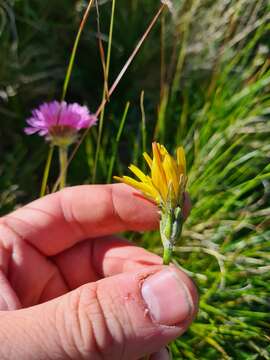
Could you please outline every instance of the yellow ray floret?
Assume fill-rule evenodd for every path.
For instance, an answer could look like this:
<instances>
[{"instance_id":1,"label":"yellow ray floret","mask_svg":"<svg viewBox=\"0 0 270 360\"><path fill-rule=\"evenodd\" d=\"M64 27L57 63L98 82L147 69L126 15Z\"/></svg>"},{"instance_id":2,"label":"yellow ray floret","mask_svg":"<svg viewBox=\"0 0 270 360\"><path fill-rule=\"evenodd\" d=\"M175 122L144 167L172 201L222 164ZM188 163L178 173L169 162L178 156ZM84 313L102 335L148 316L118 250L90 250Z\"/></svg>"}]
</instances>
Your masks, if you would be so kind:
<instances>
[{"instance_id":1,"label":"yellow ray floret","mask_svg":"<svg viewBox=\"0 0 270 360\"><path fill-rule=\"evenodd\" d=\"M152 145L153 155L152 159L146 152L143 155L151 171L151 175L150 176L143 173L139 168L131 164L129 168L132 172L140 181L135 180L128 176L118 177L113 177L117 180L127 184L141 191L144 195L153 200L159 205L162 206L168 203L175 207L181 204L183 192L184 192L186 183L186 161L183 147L179 147L177 150L175 159L169 154L164 146L154 142Z\"/></svg>"},{"instance_id":2,"label":"yellow ray floret","mask_svg":"<svg viewBox=\"0 0 270 360\"><path fill-rule=\"evenodd\" d=\"M151 170L152 164L152 160L150 156L145 152L143 154L144 158L148 165Z\"/></svg>"}]
</instances>

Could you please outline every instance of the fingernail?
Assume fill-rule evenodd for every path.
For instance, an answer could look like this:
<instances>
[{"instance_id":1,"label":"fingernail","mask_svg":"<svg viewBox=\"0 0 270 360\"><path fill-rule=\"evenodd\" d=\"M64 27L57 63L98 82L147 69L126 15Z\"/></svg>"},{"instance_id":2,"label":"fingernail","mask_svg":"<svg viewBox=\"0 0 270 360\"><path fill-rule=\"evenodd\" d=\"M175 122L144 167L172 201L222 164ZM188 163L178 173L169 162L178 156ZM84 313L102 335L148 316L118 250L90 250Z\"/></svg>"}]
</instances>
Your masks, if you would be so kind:
<instances>
[{"instance_id":1,"label":"fingernail","mask_svg":"<svg viewBox=\"0 0 270 360\"><path fill-rule=\"evenodd\" d=\"M193 310L193 305L192 298L187 286L174 270L170 269L165 269L147 278L143 284L141 291L142 292L142 296L148 308L151 317L160 324L172 326L179 324L191 317Z\"/></svg>"},{"instance_id":2,"label":"fingernail","mask_svg":"<svg viewBox=\"0 0 270 360\"><path fill-rule=\"evenodd\" d=\"M162 349L158 352L151 355L150 360L170 360L170 356L168 350L165 348Z\"/></svg>"}]
</instances>

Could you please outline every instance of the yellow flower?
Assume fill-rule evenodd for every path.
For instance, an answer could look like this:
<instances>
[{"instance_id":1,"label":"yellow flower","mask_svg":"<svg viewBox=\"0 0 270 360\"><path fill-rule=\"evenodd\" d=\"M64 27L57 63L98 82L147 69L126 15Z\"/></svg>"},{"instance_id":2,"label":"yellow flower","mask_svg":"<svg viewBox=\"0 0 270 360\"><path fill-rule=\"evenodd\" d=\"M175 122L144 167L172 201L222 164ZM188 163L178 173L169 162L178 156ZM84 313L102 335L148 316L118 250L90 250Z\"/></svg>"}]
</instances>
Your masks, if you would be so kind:
<instances>
[{"instance_id":1,"label":"yellow flower","mask_svg":"<svg viewBox=\"0 0 270 360\"><path fill-rule=\"evenodd\" d=\"M138 178L138 181L128 176L118 177L113 177L117 180L127 184L139 190L148 198L156 202L160 209L160 229L161 239L164 247L163 258L163 264L170 264L174 246L180 237L184 220L183 213L183 209L184 193L187 180L186 171L186 164L185 155L183 147L178 147L176 153L176 160L169 154L164 146L155 142L152 144L153 154L152 158L146 153L142 154L150 169L150 175L145 175L140 169L134 165L129 166L130 171Z\"/></svg>"},{"instance_id":2,"label":"yellow flower","mask_svg":"<svg viewBox=\"0 0 270 360\"><path fill-rule=\"evenodd\" d=\"M161 208L168 207L174 208L182 205L183 193L185 189L187 179L186 174L186 164L185 155L183 147L178 147L176 154L176 160L169 154L164 146L155 142L152 144L153 154L153 159L146 153L142 154L150 169L151 173L150 175L145 175L139 168L132 164L129 168L138 179L138 181L128 176L118 177L113 177L117 180L127 184L139 190L148 198L155 201Z\"/></svg>"}]
</instances>

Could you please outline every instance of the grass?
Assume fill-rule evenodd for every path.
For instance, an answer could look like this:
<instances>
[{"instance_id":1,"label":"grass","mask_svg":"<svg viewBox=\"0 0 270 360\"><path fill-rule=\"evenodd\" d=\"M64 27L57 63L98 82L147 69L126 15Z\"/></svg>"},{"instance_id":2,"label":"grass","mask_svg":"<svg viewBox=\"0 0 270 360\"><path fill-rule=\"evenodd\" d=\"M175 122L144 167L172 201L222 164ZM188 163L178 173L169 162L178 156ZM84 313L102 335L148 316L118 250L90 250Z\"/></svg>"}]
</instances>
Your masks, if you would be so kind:
<instances>
[{"instance_id":1,"label":"grass","mask_svg":"<svg viewBox=\"0 0 270 360\"><path fill-rule=\"evenodd\" d=\"M175 1L173 13L164 13L129 68L106 107L101 134L97 128L86 137L71 163L68 173L68 184L90 183L94 174L96 144L101 142L96 164L96 183L111 182L111 175L127 173L127 166L130 162L142 164L141 154L145 147L149 150L153 138L165 143L172 152L178 144L183 144L187 152L189 175L188 187L193 203L192 213L184 227L183 238L175 254L175 263L185 269L196 281L201 295L199 314L191 329L171 346L173 359L270 359L269 333L270 313L269 297L270 263L270 164L270 146L269 141L270 123L269 2L262 0L185 0ZM60 97L72 44L87 4L82 1L76 3L66 0L45 3L18 0L0 5L0 112L2 121L0 148L0 212L4 213L38 196L48 148L38 138L25 136L22 132L26 117L32 107L44 100ZM94 7L83 30L67 93L67 100L86 102L93 111L98 108L106 87L97 38L98 34ZM109 86L113 82L156 12L157 1L135 0L129 3L121 0L116 2L109 65L107 76ZM112 2L104 1L99 4L101 36L105 53L109 42ZM130 238L154 252L161 253L159 234L148 233L143 236L130 233ZM51 188L58 175L57 159L53 159L49 180Z\"/></svg>"}]
</instances>

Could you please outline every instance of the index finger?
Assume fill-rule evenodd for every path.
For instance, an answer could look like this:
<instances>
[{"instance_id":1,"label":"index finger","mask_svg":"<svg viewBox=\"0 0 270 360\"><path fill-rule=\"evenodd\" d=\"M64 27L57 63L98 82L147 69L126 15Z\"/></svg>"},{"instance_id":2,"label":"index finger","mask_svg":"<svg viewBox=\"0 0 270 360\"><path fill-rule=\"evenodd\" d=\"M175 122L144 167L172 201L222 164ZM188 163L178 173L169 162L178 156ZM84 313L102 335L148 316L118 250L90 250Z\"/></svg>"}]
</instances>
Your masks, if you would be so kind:
<instances>
[{"instance_id":1,"label":"index finger","mask_svg":"<svg viewBox=\"0 0 270 360\"><path fill-rule=\"evenodd\" d=\"M9 236L17 236L31 244L41 252L48 256L55 255L71 247L75 244L87 238L94 238L98 236L103 236L128 230L137 231L141 231L155 229L158 225L158 214L157 207L153 204L140 196L135 196L138 192L126 185L122 184L114 184L112 185L86 185L67 188L57 193L52 194L31 203L5 217L0 220L0 235L2 230Z\"/></svg>"}]
</instances>

